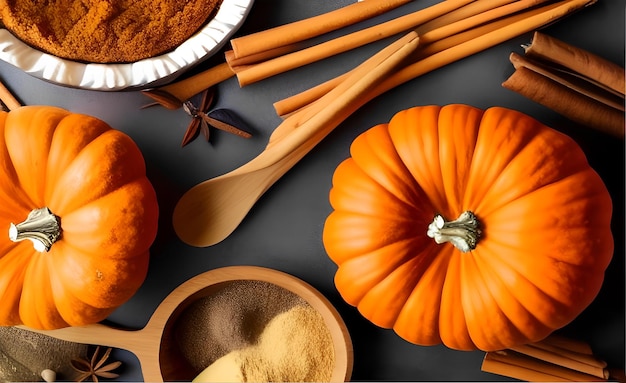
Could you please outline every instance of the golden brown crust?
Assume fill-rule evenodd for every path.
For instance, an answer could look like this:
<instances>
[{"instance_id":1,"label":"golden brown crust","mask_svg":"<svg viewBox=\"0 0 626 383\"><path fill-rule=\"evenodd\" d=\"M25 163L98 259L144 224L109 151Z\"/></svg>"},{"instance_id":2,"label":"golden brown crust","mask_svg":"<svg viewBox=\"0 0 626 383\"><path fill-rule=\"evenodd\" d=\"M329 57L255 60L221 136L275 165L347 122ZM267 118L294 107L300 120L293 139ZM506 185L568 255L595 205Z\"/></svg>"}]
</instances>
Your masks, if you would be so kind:
<instances>
[{"instance_id":1,"label":"golden brown crust","mask_svg":"<svg viewBox=\"0 0 626 383\"><path fill-rule=\"evenodd\" d=\"M0 18L8 30L28 44L56 56L77 61L106 63L119 62L132 62L167 52L179 45L196 32L217 11L222 0L27 0L0 0Z\"/></svg>"}]
</instances>

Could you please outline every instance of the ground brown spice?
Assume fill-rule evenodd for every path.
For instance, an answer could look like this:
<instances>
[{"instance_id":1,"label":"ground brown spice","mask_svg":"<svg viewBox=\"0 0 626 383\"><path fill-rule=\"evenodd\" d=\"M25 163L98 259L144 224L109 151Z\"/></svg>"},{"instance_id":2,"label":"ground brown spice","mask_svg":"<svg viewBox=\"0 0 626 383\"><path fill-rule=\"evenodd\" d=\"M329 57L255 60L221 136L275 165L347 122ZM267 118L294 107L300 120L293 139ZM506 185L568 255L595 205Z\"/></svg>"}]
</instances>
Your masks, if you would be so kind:
<instances>
[{"instance_id":1,"label":"ground brown spice","mask_svg":"<svg viewBox=\"0 0 626 383\"><path fill-rule=\"evenodd\" d=\"M220 357L233 350L246 347L255 344L267 324L277 315L297 305L306 304L303 299L281 287L267 282L250 280L242 280L228 283L215 294L198 300L182 312L176 324L176 335L181 352L195 370L201 371Z\"/></svg>"},{"instance_id":2,"label":"ground brown spice","mask_svg":"<svg viewBox=\"0 0 626 383\"><path fill-rule=\"evenodd\" d=\"M331 335L320 313L296 295L276 285L259 281L237 281L231 283L214 295L201 299L185 310L178 319L176 333L181 351L198 374L217 361L227 358L229 365L238 365L240 370L236 372L245 381L265 382L276 381L329 381L334 365L334 352Z\"/></svg>"},{"instance_id":3,"label":"ground brown spice","mask_svg":"<svg viewBox=\"0 0 626 383\"><path fill-rule=\"evenodd\" d=\"M165 53L178 46L193 34L215 14L222 0L17 0L0 0L0 18L6 27L19 38L28 44L59 57L80 61L105 63L118 62L131 62Z\"/></svg>"}]
</instances>

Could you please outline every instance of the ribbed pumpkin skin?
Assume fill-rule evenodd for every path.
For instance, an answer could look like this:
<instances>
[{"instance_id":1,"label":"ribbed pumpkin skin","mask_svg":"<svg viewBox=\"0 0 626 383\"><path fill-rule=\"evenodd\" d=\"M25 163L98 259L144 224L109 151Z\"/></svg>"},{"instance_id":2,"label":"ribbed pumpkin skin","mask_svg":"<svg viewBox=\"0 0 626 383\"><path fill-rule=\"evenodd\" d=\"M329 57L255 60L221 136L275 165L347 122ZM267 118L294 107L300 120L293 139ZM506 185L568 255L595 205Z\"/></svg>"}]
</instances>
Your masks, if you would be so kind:
<instances>
[{"instance_id":1,"label":"ribbed pumpkin skin","mask_svg":"<svg viewBox=\"0 0 626 383\"><path fill-rule=\"evenodd\" d=\"M328 255L338 266L335 278L336 288L347 303L357 307L363 316L378 326L390 328L407 341L421 345L444 344L450 348L464 350L497 350L540 340L570 322L584 310L598 294L613 253L613 239L610 228L612 205L610 196L598 174L590 167L582 150L572 139L517 111L496 107L484 111L465 105L452 104L444 106L421 106L399 112L388 123L373 127L356 138L351 147L351 156L338 166L333 177L330 201L333 210L325 222L322 239ZM482 237L474 250L464 253L449 243L439 244L425 234L436 213L453 220L466 210L472 211L481 223Z\"/></svg>"},{"instance_id":2,"label":"ribbed pumpkin skin","mask_svg":"<svg viewBox=\"0 0 626 383\"><path fill-rule=\"evenodd\" d=\"M150 247L156 237L158 214L158 206L155 191L147 178L143 156L131 138L95 118L48 106L26 106L0 115L0 226L6 230L0 240L0 325L25 325L32 328L49 329L94 323L102 320L132 296L143 282L147 273ZM7 234L10 224L23 222L31 210L47 206L60 219L62 234L48 252L37 252L30 241L12 242Z\"/></svg>"}]
</instances>

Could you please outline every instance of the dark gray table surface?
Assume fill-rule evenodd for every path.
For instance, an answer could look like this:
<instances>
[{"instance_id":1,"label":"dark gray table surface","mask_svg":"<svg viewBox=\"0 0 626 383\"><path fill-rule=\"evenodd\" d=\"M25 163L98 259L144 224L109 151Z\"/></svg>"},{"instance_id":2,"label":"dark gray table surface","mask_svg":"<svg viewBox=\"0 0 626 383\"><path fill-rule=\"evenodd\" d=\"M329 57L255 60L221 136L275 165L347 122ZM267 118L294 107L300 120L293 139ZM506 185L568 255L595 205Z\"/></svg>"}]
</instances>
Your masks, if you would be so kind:
<instances>
[{"instance_id":1,"label":"dark gray table surface","mask_svg":"<svg viewBox=\"0 0 626 383\"><path fill-rule=\"evenodd\" d=\"M325 253L321 239L324 220L330 212L328 193L334 168L348 155L349 145L357 135L375 124L385 122L399 110L418 105L464 103L483 108L498 105L520 110L573 137L584 149L592 166L599 172L610 191L614 202L615 255L606 275L604 286L596 300L575 320L561 331L566 335L588 341L597 355L616 367L624 369L624 142L570 122L552 111L501 87L501 83L514 71L507 57L511 51L522 52L520 45L531 40L527 34L423 76L388 92L369 103L343 123L266 193L234 233L221 243L205 248L190 247L179 240L172 229L171 214L176 201L186 190L199 182L226 172L250 160L263 149L271 132L280 122L272 107L273 102L323 81L352 67L379 49L386 41L369 45L243 88L233 78L219 85L217 106L233 109L253 127L254 137L247 140L219 131L214 131L211 143L198 139L183 149L179 144L189 121L183 110L172 111L161 108L139 109L150 100L137 91L103 92L68 88L44 82L20 71L7 63L0 62L0 78L24 104L49 104L96 116L130 135L143 150L149 174L158 194L161 212L159 234L153 246L149 274L144 284L133 298L111 315L111 322L130 328L141 328L160 302L170 291L189 278L202 272L226 265L259 265L285 271L312 284L334 304L347 324L354 346L353 380L400 381L500 381L509 379L479 371L484 352L460 352L441 346L425 347L409 344L389 330L378 328L364 319L340 298L334 287L333 278L336 268ZM544 29L545 33L595 53L623 66L626 0L601 0L596 4ZM257 0L238 36L337 8L351 2L347 0ZM117 349L114 356L125 361L120 381L140 381L142 377L136 358L129 352ZM435 0L417 0L395 13L400 13L434 4ZM191 72L207 68L216 60L210 59Z\"/></svg>"}]
</instances>

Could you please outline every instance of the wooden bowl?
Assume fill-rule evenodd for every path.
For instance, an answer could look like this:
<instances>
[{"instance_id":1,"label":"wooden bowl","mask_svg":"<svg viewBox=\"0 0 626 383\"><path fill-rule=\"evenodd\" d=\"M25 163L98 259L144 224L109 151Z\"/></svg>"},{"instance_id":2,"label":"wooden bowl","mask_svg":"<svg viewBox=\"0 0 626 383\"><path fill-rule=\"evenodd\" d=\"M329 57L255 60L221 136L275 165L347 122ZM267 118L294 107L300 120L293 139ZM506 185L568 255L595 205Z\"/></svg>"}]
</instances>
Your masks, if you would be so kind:
<instances>
[{"instance_id":1,"label":"wooden bowl","mask_svg":"<svg viewBox=\"0 0 626 383\"><path fill-rule=\"evenodd\" d=\"M335 308L322 294L309 284L289 274L277 270L254 266L230 266L209 271L199 275L182 284L165 299L155 312L171 312L163 331L162 346L160 353L160 362L161 370L164 381L175 380L189 380L195 376L188 376L189 368L175 339L175 331L179 317L184 310L203 298L214 294L230 283L236 281L259 281L273 284L291 292L305 300L309 305L320 313L330 333L333 342L335 357L335 363L331 378L331 382L341 382L350 380L353 363L353 351L350 336L343 320Z\"/></svg>"},{"instance_id":2,"label":"wooden bowl","mask_svg":"<svg viewBox=\"0 0 626 383\"><path fill-rule=\"evenodd\" d=\"M144 380L156 382L163 381L190 381L200 372L193 369L180 348L176 335L176 330L180 316L189 307L200 300L216 293L233 281L258 281L270 283L294 293L320 313L330 333L334 348L335 362L330 381L341 382L350 380L353 363L353 352L351 339L344 322L338 312L322 294L309 284L289 274L272 269L254 266L229 266L208 271L191 278L172 291L159 305L144 328L137 330L126 330L98 324L47 331L27 329L68 341L125 349L135 354L140 362Z\"/></svg>"}]
</instances>

